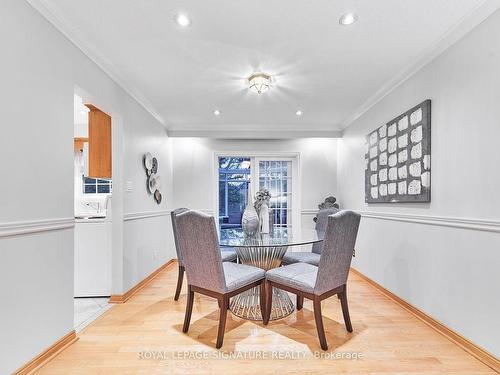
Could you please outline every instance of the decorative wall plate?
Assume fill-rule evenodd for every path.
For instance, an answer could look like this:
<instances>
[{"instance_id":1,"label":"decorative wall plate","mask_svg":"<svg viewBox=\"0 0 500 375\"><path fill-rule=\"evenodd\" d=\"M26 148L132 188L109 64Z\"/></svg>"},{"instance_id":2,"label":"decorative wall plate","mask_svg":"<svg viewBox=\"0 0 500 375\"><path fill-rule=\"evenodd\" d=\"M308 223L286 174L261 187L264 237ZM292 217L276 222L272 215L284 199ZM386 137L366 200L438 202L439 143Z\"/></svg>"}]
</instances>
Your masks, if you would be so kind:
<instances>
[{"instance_id":1,"label":"decorative wall plate","mask_svg":"<svg viewBox=\"0 0 500 375\"><path fill-rule=\"evenodd\" d=\"M157 176L153 174L149 176L148 181L148 188L151 194L152 194L159 188L157 185Z\"/></svg>"},{"instance_id":2,"label":"decorative wall plate","mask_svg":"<svg viewBox=\"0 0 500 375\"><path fill-rule=\"evenodd\" d=\"M158 169L158 162L157 158L152 156L150 152L146 152L143 157L144 167L146 168L147 182L146 180L147 187L147 191L154 196L153 197L157 204L160 204L162 200L162 195L160 191L161 185L160 175L157 175Z\"/></svg>"},{"instance_id":3,"label":"decorative wall plate","mask_svg":"<svg viewBox=\"0 0 500 375\"><path fill-rule=\"evenodd\" d=\"M155 156L154 158L153 156L152 161L152 165L151 170L153 174L156 174L158 169L158 162Z\"/></svg>"},{"instance_id":4,"label":"decorative wall plate","mask_svg":"<svg viewBox=\"0 0 500 375\"><path fill-rule=\"evenodd\" d=\"M153 163L153 159L152 155L148 152L144 155L144 165L146 169L146 170L150 171L152 169Z\"/></svg>"},{"instance_id":5,"label":"decorative wall plate","mask_svg":"<svg viewBox=\"0 0 500 375\"><path fill-rule=\"evenodd\" d=\"M160 191L158 190L157 189L154 193L154 197L158 205L159 203L160 205L162 198L162 196Z\"/></svg>"},{"instance_id":6,"label":"decorative wall plate","mask_svg":"<svg viewBox=\"0 0 500 375\"><path fill-rule=\"evenodd\" d=\"M160 190L161 186L161 179L159 175L154 175L155 179L155 186L156 190Z\"/></svg>"}]
</instances>

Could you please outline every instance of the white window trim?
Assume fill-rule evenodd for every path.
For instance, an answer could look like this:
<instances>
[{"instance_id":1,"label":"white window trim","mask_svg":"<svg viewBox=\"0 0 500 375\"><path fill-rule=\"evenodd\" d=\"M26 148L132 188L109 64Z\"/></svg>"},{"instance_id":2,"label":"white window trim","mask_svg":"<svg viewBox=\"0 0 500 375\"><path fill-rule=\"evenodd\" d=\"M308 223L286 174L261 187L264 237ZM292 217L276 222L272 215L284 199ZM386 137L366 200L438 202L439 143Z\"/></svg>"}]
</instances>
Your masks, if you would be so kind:
<instances>
[{"instance_id":1,"label":"white window trim","mask_svg":"<svg viewBox=\"0 0 500 375\"><path fill-rule=\"evenodd\" d=\"M301 221L301 152L280 152L258 151L214 151L212 159L212 188L214 189L213 200L213 215L217 224L219 221L219 211L218 207L219 193L218 185L219 181L219 175L218 171L219 163L219 157L249 157L252 163L251 172L251 181L253 195L258 189L258 178L255 176L257 171L255 167L258 160L288 160L292 161L292 231L294 236L300 236L302 224Z\"/></svg>"}]
</instances>

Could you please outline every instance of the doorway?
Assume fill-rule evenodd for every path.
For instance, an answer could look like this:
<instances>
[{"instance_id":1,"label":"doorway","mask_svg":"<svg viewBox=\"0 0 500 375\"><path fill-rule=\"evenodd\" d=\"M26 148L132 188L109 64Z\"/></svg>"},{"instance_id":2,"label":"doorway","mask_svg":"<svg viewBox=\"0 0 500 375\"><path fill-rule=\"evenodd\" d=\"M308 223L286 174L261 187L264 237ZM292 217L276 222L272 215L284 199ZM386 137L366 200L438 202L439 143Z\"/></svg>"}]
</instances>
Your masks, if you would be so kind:
<instances>
[{"instance_id":1,"label":"doorway","mask_svg":"<svg viewBox=\"0 0 500 375\"><path fill-rule=\"evenodd\" d=\"M108 302L111 292L112 208L111 204L113 185L112 181L111 128L111 117L92 104L88 103L75 93L74 98L74 212L75 219L74 240L74 327L77 333L111 307Z\"/></svg>"},{"instance_id":2,"label":"doorway","mask_svg":"<svg viewBox=\"0 0 500 375\"><path fill-rule=\"evenodd\" d=\"M217 192L217 212L219 229L241 228L241 220L244 210L248 203L248 189L251 188L253 198L260 189L267 189L271 195L269 208L272 215L273 227L287 228L296 234L300 229L300 207L298 182L299 178L299 155L268 155L250 154L232 155L228 153L216 154Z\"/></svg>"}]
</instances>

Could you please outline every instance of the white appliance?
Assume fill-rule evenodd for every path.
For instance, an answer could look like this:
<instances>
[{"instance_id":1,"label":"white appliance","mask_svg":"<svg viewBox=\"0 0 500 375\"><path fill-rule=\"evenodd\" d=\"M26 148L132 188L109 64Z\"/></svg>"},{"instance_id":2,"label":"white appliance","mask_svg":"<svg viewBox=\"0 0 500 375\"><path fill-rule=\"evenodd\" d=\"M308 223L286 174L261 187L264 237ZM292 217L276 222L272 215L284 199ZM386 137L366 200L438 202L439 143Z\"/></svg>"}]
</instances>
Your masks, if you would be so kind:
<instances>
[{"instance_id":1,"label":"white appliance","mask_svg":"<svg viewBox=\"0 0 500 375\"><path fill-rule=\"evenodd\" d=\"M109 216L107 211L110 206L111 194L81 194L75 197L75 218L81 218L85 219L90 218L94 219L97 218L108 218Z\"/></svg>"},{"instance_id":2,"label":"white appliance","mask_svg":"<svg viewBox=\"0 0 500 375\"><path fill-rule=\"evenodd\" d=\"M106 208L103 218L103 210L101 209L94 213L88 212L90 216L75 218L74 242L75 246L74 261L74 297L86 297L109 296L111 293L111 233L112 229L111 214L111 198L106 196L105 201L100 203L99 208L105 206Z\"/></svg>"}]
</instances>

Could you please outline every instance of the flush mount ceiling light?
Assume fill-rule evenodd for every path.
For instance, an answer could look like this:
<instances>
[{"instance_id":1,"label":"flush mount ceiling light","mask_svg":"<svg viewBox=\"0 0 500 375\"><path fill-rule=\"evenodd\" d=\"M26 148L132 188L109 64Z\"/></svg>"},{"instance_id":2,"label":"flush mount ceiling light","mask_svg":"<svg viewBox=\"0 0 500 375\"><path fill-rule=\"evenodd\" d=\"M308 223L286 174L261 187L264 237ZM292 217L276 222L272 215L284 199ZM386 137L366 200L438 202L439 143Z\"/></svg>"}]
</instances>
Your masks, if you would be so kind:
<instances>
[{"instance_id":1,"label":"flush mount ceiling light","mask_svg":"<svg viewBox=\"0 0 500 375\"><path fill-rule=\"evenodd\" d=\"M303 112L302 110L297 110L296 113L297 116L302 116Z\"/></svg>"},{"instance_id":2,"label":"flush mount ceiling light","mask_svg":"<svg viewBox=\"0 0 500 375\"><path fill-rule=\"evenodd\" d=\"M270 91L269 90L271 86L271 75L262 72L252 73L248 78L249 89L253 92L259 94L266 93L264 92Z\"/></svg>"},{"instance_id":3,"label":"flush mount ceiling light","mask_svg":"<svg viewBox=\"0 0 500 375\"><path fill-rule=\"evenodd\" d=\"M356 22L358 18L356 14L352 13L346 13L340 17L339 22L342 25L346 25L344 26L350 25Z\"/></svg>"},{"instance_id":4,"label":"flush mount ceiling light","mask_svg":"<svg viewBox=\"0 0 500 375\"><path fill-rule=\"evenodd\" d=\"M213 113L215 116L219 116L221 113L221 111L217 109L213 111Z\"/></svg>"},{"instance_id":5,"label":"flush mount ceiling light","mask_svg":"<svg viewBox=\"0 0 500 375\"><path fill-rule=\"evenodd\" d=\"M179 13L174 16L174 18L175 22L180 26L185 27L189 26L191 23L191 21L187 15L182 13Z\"/></svg>"}]
</instances>

